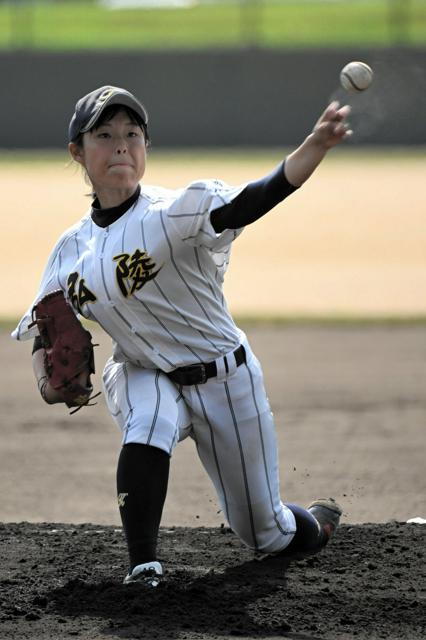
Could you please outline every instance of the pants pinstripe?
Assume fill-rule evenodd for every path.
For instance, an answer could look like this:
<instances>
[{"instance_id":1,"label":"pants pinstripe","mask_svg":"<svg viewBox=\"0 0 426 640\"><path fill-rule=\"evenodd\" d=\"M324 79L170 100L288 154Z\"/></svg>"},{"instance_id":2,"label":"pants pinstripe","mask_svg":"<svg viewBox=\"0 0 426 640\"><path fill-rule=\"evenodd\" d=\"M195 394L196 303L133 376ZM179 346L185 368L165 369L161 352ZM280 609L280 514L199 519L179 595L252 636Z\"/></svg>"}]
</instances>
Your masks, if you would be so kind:
<instances>
[{"instance_id":1,"label":"pants pinstripe","mask_svg":"<svg viewBox=\"0 0 426 640\"><path fill-rule=\"evenodd\" d=\"M130 363L116 363L111 359L107 362L104 372L104 389L109 409L123 433L123 444L132 443L150 444L171 454L178 441L190 435L194 439L200 459L214 485L222 508L230 526L245 544L256 551L276 552L285 548L293 538L296 527L293 513L280 501L277 445L274 422L264 387L261 366L246 342L247 363L237 368L232 354L227 355L229 372L224 369L223 358L217 360L218 376L201 385L178 387L163 373L157 370L142 369Z\"/></svg>"}]
</instances>

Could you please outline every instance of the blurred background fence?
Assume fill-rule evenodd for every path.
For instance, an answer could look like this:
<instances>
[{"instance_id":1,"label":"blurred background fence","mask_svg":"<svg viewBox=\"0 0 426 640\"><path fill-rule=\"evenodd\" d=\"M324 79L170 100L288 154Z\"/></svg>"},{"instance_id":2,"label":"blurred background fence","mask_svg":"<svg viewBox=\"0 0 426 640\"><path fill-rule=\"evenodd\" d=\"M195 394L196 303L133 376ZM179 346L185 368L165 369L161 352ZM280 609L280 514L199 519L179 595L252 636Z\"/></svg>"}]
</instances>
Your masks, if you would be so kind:
<instances>
[{"instance_id":1,"label":"blurred background fence","mask_svg":"<svg viewBox=\"0 0 426 640\"><path fill-rule=\"evenodd\" d=\"M67 126L75 101L83 94L104 83L125 86L140 97L150 112L152 137L156 147L276 146L295 145L309 130L314 119L330 98L351 102L356 136L351 144L425 145L426 137L426 0L245 0L224 2L183 0L0 0L0 70L2 81L0 148L65 148ZM361 59L372 65L376 76L372 87L365 95L347 96L339 89L338 72L350 59Z\"/></svg>"}]
</instances>

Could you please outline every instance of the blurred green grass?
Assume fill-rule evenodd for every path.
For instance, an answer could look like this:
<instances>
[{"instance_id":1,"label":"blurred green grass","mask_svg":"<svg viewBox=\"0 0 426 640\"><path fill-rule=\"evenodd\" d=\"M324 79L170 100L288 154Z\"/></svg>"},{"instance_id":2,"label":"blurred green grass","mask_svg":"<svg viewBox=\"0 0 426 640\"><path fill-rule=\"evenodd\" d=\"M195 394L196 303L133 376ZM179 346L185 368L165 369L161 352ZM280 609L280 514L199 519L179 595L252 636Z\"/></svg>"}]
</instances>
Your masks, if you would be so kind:
<instances>
[{"instance_id":1,"label":"blurred green grass","mask_svg":"<svg viewBox=\"0 0 426 640\"><path fill-rule=\"evenodd\" d=\"M235 3L197 6L183 9L153 9L109 10L92 0L81 0L24 2L8 1L0 4L0 48L33 48L59 50L86 49L154 49L257 46L270 47L367 46L385 46L398 43L417 45L426 43L426 0L412 0L399 3L400 13L391 15L391 9L399 4L388 0L359 0L352 2L286 2L282 4L259 3L249 8Z\"/></svg>"}]
</instances>

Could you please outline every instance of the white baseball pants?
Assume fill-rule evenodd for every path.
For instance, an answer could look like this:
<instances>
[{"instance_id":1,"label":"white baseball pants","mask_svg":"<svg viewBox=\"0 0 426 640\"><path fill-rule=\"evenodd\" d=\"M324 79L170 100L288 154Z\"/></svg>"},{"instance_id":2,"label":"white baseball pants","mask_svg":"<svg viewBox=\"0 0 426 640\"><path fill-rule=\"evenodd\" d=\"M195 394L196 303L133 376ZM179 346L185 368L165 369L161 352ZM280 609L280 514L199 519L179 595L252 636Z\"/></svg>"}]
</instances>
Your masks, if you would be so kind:
<instances>
[{"instance_id":1,"label":"white baseball pants","mask_svg":"<svg viewBox=\"0 0 426 640\"><path fill-rule=\"evenodd\" d=\"M215 487L220 503L229 525L246 545L256 551L272 553L284 549L293 538L296 526L293 514L280 500L277 445L274 422L264 387L262 371L259 362L245 341L247 362L237 367L232 353L226 355L230 371L226 373L223 357L217 359L218 375L204 384L180 387L169 380L166 375L158 370L143 369L130 363L115 363L112 358L106 364L103 377L105 394L109 410L123 433L123 444L132 443L148 444L166 451L171 455L177 442L190 435L195 441L200 459Z\"/></svg>"}]
</instances>

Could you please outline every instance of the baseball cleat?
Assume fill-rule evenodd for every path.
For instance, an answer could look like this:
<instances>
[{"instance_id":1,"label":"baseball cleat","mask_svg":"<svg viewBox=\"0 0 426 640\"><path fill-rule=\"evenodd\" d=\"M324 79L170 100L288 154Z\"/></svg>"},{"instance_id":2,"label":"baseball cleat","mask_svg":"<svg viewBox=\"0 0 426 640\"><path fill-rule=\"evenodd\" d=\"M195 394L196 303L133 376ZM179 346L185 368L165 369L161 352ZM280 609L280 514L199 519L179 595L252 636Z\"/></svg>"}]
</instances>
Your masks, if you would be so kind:
<instances>
[{"instance_id":1,"label":"baseball cleat","mask_svg":"<svg viewBox=\"0 0 426 640\"><path fill-rule=\"evenodd\" d=\"M157 587L160 583L163 576L163 570L161 564L157 561L152 561L135 566L132 571L124 579L123 584L127 584L136 583L144 585L150 588Z\"/></svg>"},{"instance_id":2,"label":"baseball cleat","mask_svg":"<svg viewBox=\"0 0 426 640\"><path fill-rule=\"evenodd\" d=\"M319 499L312 502L306 509L316 518L327 537L327 541L329 540L336 530L339 524L340 518L342 514L342 509L332 497L327 499Z\"/></svg>"}]
</instances>

